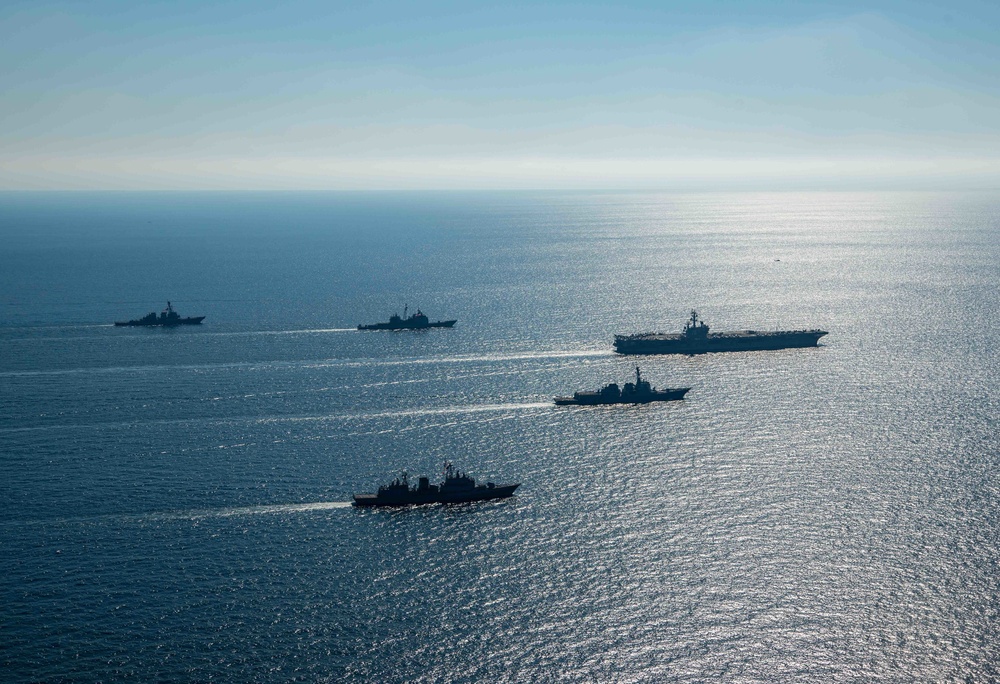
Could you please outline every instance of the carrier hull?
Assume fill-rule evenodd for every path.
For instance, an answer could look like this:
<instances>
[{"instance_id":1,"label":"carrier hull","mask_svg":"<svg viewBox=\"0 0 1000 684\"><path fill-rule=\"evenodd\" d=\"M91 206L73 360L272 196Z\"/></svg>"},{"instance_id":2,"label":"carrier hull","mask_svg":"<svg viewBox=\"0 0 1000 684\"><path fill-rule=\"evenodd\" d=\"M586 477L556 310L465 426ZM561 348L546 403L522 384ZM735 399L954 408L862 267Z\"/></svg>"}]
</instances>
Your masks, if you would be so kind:
<instances>
[{"instance_id":1,"label":"carrier hull","mask_svg":"<svg viewBox=\"0 0 1000 684\"><path fill-rule=\"evenodd\" d=\"M829 333L819 330L767 332L745 331L734 332L710 333L705 339L691 340L682 334L651 333L634 335L619 335L615 337L614 346L616 352L620 354L681 354L690 355L719 352L761 351L794 348L816 347L820 338Z\"/></svg>"}]
</instances>

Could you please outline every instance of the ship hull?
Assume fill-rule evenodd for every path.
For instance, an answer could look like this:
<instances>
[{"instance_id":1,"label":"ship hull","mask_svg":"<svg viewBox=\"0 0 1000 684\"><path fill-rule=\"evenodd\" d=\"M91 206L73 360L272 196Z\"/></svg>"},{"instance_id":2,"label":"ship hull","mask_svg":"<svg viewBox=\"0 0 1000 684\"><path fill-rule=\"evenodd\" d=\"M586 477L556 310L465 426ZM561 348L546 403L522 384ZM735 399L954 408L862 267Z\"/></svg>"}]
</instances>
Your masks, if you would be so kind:
<instances>
[{"instance_id":1,"label":"ship hull","mask_svg":"<svg viewBox=\"0 0 1000 684\"><path fill-rule=\"evenodd\" d=\"M365 325L358 325L358 331L387 330L419 330L431 328L440 328L444 327L449 328L453 327L458 319L452 320L430 322L422 325L401 323L402 324L381 323Z\"/></svg>"},{"instance_id":2,"label":"ship hull","mask_svg":"<svg viewBox=\"0 0 1000 684\"><path fill-rule=\"evenodd\" d=\"M693 341L680 334L662 334L620 335L615 337L614 348L617 353L630 355L669 354L681 354L690 355L721 352L761 351L794 348L816 347L820 338L829 333L819 330L803 330L801 331L763 332L747 331L709 334L705 339Z\"/></svg>"},{"instance_id":3,"label":"ship hull","mask_svg":"<svg viewBox=\"0 0 1000 684\"><path fill-rule=\"evenodd\" d=\"M471 491L453 493L432 491L423 492L419 491L411 491L400 496L381 496L373 494L353 494L353 505L357 507L398 507L431 504L456 504L510 498L521 483L509 485L500 485L492 487L477 487Z\"/></svg>"},{"instance_id":4,"label":"ship hull","mask_svg":"<svg viewBox=\"0 0 1000 684\"><path fill-rule=\"evenodd\" d=\"M645 404L654 402L682 400L690 388L679 388L675 389L659 390L651 394L637 397L617 398L600 397L599 393L578 393L572 397L556 397L553 402L557 405L580 405L585 406L623 404Z\"/></svg>"},{"instance_id":5,"label":"ship hull","mask_svg":"<svg viewBox=\"0 0 1000 684\"><path fill-rule=\"evenodd\" d=\"M188 317L170 321L162 322L158 320L153 322L144 322L140 320L133 320L125 322L117 321L113 324L117 327L174 327L180 325L190 325L201 324L205 317L204 315L199 317Z\"/></svg>"}]
</instances>

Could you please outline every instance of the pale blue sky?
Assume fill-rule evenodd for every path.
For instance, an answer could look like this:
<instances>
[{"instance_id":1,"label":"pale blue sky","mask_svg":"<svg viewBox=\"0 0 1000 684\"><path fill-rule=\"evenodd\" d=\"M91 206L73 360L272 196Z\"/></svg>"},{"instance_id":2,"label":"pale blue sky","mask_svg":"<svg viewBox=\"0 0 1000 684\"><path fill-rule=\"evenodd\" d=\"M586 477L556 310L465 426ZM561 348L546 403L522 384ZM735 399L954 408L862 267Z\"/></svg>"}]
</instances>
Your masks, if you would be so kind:
<instances>
[{"instance_id":1,"label":"pale blue sky","mask_svg":"<svg viewBox=\"0 0 1000 684\"><path fill-rule=\"evenodd\" d=\"M7 2L0 10L0 189L78 189L697 188L947 187L1000 188L1000 3L937 3L634 2L628 3L318 2Z\"/></svg>"}]
</instances>

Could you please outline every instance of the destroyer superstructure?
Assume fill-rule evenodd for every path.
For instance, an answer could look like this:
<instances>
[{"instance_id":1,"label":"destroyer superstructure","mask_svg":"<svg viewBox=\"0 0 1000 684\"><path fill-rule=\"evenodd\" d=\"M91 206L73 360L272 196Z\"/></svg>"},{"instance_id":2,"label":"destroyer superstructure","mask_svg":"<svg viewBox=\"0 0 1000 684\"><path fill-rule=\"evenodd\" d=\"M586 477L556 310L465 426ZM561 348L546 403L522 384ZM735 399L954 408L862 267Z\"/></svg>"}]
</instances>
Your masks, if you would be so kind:
<instances>
[{"instance_id":1,"label":"destroyer superstructure","mask_svg":"<svg viewBox=\"0 0 1000 684\"><path fill-rule=\"evenodd\" d=\"M628 335L616 335L614 339L614 350L621 354L699 354L713 352L757 351L818 346L818 340L829 332L817 329L782 331L762 331L750 330L709 333L709 326L699 319L696 311L692 311L691 316L681 333L643 333Z\"/></svg>"},{"instance_id":2,"label":"destroyer superstructure","mask_svg":"<svg viewBox=\"0 0 1000 684\"><path fill-rule=\"evenodd\" d=\"M594 405L617 404L636 404L653 402L679 400L683 399L690 388L670 388L659 390L651 386L649 382L641 378L640 369L636 366L635 383L628 382L621 389L616 383L612 383L597 391L578 391L571 397L565 396L553 398L556 405Z\"/></svg>"},{"instance_id":3,"label":"destroyer superstructure","mask_svg":"<svg viewBox=\"0 0 1000 684\"><path fill-rule=\"evenodd\" d=\"M369 324L358 324L357 329L362 331L371 330L408 330L423 329L441 327L452 327L456 323L457 319L430 322L428 318L419 308L415 313L408 317L406 315L408 307L404 307L404 313L401 318L396 312L390 318L388 322Z\"/></svg>"},{"instance_id":4,"label":"destroyer superstructure","mask_svg":"<svg viewBox=\"0 0 1000 684\"><path fill-rule=\"evenodd\" d=\"M492 482L477 485L475 480L457 469L450 463L445 463L444 480L439 484L431 484L428 477L419 477L417 487L411 487L406 472L388 484L380 486L375 494L353 494L353 505L360 507L394 507L412 505L439 503L445 504L470 502L506 498L511 496L521 483L497 485Z\"/></svg>"},{"instance_id":5,"label":"destroyer superstructure","mask_svg":"<svg viewBox=\"0 0 1000 684\"><path fill-rule=\"evenodd\" d=\"M157 316L156 312L151 312L144 317L123 322L118 320L113 325L118 326L151 327L155 326L170 327L181 325L188 325L199 324L204 320L205 316L192 317L181 318L173 308L171 302L168 301L165 309Z\"/></svg>"}]
</instances>

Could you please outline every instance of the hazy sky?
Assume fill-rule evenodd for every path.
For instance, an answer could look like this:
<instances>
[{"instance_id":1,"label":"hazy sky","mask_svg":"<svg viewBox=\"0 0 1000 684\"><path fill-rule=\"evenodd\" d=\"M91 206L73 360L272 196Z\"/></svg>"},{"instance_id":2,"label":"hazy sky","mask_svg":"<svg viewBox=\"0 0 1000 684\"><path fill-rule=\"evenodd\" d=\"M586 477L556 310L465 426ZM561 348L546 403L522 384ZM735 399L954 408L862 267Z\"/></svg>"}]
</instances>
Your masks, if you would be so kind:
<instances>
[{"instance_id":1,"label":"hazy sky","mask_svg":"<svg viewBox=\"0 0 1000 684\"><path fill-rule=\"evenodd\" d=\"M656 188L941 187L1000 188L1000 2L572 2L244 2L6 1L0 9L0 189Z\"/></svg>"}]
</instances>

